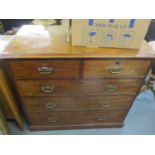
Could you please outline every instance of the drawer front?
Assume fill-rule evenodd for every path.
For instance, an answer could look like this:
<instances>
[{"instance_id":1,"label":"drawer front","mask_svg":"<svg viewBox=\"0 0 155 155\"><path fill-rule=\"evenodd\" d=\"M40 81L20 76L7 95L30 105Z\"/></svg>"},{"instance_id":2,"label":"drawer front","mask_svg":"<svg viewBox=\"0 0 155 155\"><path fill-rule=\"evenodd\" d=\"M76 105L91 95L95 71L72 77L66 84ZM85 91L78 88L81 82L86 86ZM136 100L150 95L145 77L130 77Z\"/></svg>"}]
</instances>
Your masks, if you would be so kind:
<instances>
[{"instance_id":1,"label":"drawer front","mask_svg":"<svg viewBox=\"0 0 155 155\"><path fill-rule=\"evenodd\" d=\"M148 60L87 60L85 61L84 62L84 72L83 74L84 78L118 78L122 77L123 78L128 77L141 78L145 77L145 76L147 73L151 62Z\"/></svg>"},{"instance_id":2,"label":"drawer front","mask_svg":"<svg viewBox=\"0 0 155 155\"><path fill-rule=\"evenodd\" d=\"M99 95L110 94L108 95L117 94L135 94L138 90L143 80L139 79L130 80L124 79L116 79L114 80L51 80L47 81L41 80L16 80L16 84L18 89L19 94L24 97L33 96L78 96L83 95L81 96L90 95Z\"/></svg>"},{"instance_id":3,"label":"drawer front","mask_svg":"<svg viewBox=\"0 0 155 155\"><path fill-rule=\"evenodd\" d=\"M50 60L48 61L44 60L42 61L36 60L34 61L9 61L9 66L12 72L14 78L19 79L42 79L63 78L78 78L79 76L79 61L77 60L56 60Z\"/></svg>"},{"instance_id":4,"label":"drawer front","mask_svg":"<svg viewBox=\"0 0 155 155\"><path fill-rule=\"evenodd\" d=\"M71 111L90 110L101 110L114 109L118 109L127 110L130 106L132 102L133 98L133 96L86 96L84 97L59 97L41 98L24 98L23 100L24 106L27 112L31 112L50 111Z\"/></svg>"},{"instance_id":5,"label":"drawer front","mask_svg":"<svg viewBox=\"0 0 155 155\"><path fill-rule=\"evenodd\" d=\"M30 125L49 125L54 126L61 125L71 125L94 124L101 125L99 124L110 123L116 123L123 122L126 112L124 111L111 111L107 112L99 111L89 111L72 112L66 111L68 112L59 112L41 113L28 113L28 116Z\"/></svg>"}]
</instances>

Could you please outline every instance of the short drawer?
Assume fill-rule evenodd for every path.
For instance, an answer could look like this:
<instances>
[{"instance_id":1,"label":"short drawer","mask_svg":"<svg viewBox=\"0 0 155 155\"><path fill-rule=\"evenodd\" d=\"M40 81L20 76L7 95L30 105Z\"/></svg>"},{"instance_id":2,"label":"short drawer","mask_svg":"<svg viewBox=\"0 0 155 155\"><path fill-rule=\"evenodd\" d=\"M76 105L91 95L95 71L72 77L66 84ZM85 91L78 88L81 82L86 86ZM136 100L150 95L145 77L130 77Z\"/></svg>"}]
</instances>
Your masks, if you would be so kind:
<instances>
[{"instance_id":1,"label":"short drawer","mask_svg":"<svg viewBox=\"0 0 155 155\"><path fill-rule=\"evenodd\" d=\"M58 79L65 78L78 78L79 76L79 61L77 60L39 60L35 60L33 61L9 61L9 66L11 70L12 74L15 79L47 79L60 78Z\"/></svg>"},{"instance_id":2,"label":"short drawer","mask_svg":"<svg viewBox=\"0 0 155 155\"><path fill-rule=\"evenodd\" d=\"M23 98L23 100L24 106L27 112L32 112L51 111L72 111L91 110L101 110L114 109L118 109L127 110L130 106L134 97L132 96L85 96L81 97L57 97L43 98L45 97L39 98L41 97L35 98Z\"/></svg>"},{"instance_id":3,"label":"short drawer","mask_svg":"<svg viewBox=\"0 0 155 155\"><path fill-rule=\"evenodd\" d=\"M151 62L148 60L87 60L85 61L84 62L84 69L83 74L84 78L121 78L119 77L126 78L124 77L132 78L132 77L136 78L141 78L145 77L147 73Z\"/></svg>"},{"instance_id":4,"label":"short drawer","mask_svg":"<svg viewBox=\"0 0 155 155\"><path fill-rule=\"evenodd\" d=\"M44 112L36 113L38 112L32 113L27 113L30 125L47 125L56 126L71 125L94 124L98 125L106 123L117 123L123 122L124 119L126 114L126 111L105 111L84 111L72 112L66 111L68 112L58 112L42 113Z\"/></svg>"},{"instance_id":5,"label":"short drawer","mask_svg":"<svg viewBox=\"0 0 155 155\"><path fill-rule=\"evenodd\" d=\"M111 95L114 94L118 95L123 94L121 95L128 94L135 94L138 90L141 84L142 84L142 80L140 79L122 79L108 80L104 80L100 79L98 80L50 80L46 81L42 80L16 80L16 84L18 89L19 94L23 97L34 96L38 97L41 96L76 96L95 95L102 95L107 94Z\"/></svg>"}]
</instances>

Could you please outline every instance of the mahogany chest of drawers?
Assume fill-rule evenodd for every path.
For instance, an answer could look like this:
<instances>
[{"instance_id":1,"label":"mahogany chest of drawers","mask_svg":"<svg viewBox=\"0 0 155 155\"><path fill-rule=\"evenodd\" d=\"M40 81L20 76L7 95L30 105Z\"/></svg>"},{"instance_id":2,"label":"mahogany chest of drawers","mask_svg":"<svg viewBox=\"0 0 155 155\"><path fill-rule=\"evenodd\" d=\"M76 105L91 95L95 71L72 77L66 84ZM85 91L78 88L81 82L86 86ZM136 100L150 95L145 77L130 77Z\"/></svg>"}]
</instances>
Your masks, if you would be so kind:
<instances>
[{"instance_id":1,"label":"mahogany chest of drawers","mask_svg":"<svg viewBox=\"0 0 155 155\"><path fill-rule=\"evenodd\" d=\"M29 26L24 26L19 32L12 42L6 49L2 55L8 74L13 85L28 122L30 129L35 130L58 129L89 128L96 127L121 127L128 112L147 74L154 59L151 55L154 51L144 42L140 50L122 49L95 48L73 47L64 40L64 34L61 35L56 33L57 29L53 30L53 33L49 35L43 35L47 31L44 29L39 31L42 37L38 36L38 32L31 31Z\"/></svg>"}]
</instances>

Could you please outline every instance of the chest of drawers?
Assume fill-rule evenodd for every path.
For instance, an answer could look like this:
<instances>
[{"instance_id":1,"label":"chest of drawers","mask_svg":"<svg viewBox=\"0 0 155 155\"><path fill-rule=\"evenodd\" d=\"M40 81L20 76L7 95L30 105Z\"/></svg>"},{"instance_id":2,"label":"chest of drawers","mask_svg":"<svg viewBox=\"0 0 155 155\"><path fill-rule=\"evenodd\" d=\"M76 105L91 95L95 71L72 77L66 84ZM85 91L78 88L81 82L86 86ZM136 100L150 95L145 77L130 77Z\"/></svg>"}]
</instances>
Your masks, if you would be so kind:
<instances>
[{"instance_id":1,"label":"chest of drawers","mask_svg":"<svg viewBox=\"0 0 155 155\"><path fill-rule=\"evenodd\" d=\"M31 60L7 60L8 69L14 82L22 104L31 128L32 129L57 129L87 127L99 127L122 126L126 115L134 99L142 84L150 66L151 62L150 60L140 60L108 59L110 60L102 59L55 59Z\"/></svg>"},{"instance_id":2,"label":"chest of drawers","mask_svg":"<svg viewBox=\"0 0 155 155\"><path fill-rule=\"evenodd\" d=\"M133 102L141 87L154 59L148 54L145 55L146 52L155 52L151 49L150 49L147 43L143 43L143 47L139 50L98 48L99 49L79 47L73 47L63 40L63 34L58 36L54 33L55 40L48 42L50 37L35 37L31 33L20 35L16 37L3 53L3 58L8 74L13 85L28 122L29 126L31 130L62 129L84 128L101 127L121 127L128 112ZM41 41L45 41L46 45L34 48L37 39L41 45Z\"/></svg>"}]
</instances>

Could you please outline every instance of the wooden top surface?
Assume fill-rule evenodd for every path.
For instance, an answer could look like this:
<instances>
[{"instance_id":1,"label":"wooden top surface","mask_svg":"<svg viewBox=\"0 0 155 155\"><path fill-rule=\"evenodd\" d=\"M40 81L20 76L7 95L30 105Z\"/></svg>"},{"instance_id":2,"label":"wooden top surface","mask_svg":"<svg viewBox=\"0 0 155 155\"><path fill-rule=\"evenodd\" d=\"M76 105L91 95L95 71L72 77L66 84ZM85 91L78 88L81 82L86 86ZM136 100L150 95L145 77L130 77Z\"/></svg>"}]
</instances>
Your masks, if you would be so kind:
<instances>
[{"instance_id":1,"label":"wooden top surface","mask_svg":"<svg viewBox=\"0 0 155 155\"><path fill-rule=\"evenodd\" d=\"M67 30L61 26L55 26L51 27L53 28L47 29L42 26L31 25L27 25L22 27L6 49L0 52L0 57L1 59L10 58L155 58L155 50L153 50L147 42L143 41L141 48L139 50L131 49L106 48L96 48L76 47L71 45L71 43L67 42L67 33L66 35Z\"/></svg>"}]
</instances>

